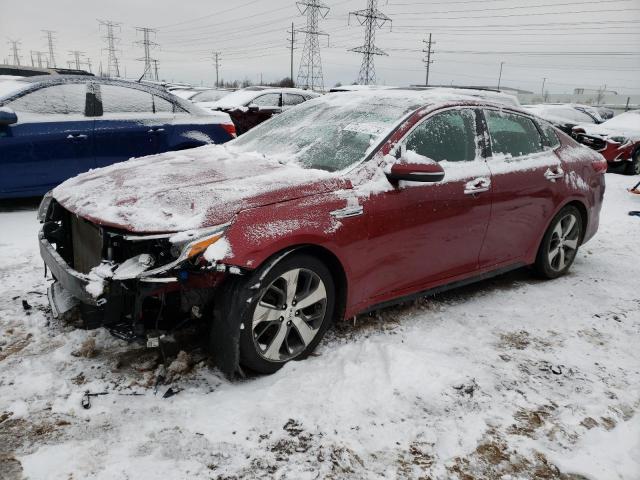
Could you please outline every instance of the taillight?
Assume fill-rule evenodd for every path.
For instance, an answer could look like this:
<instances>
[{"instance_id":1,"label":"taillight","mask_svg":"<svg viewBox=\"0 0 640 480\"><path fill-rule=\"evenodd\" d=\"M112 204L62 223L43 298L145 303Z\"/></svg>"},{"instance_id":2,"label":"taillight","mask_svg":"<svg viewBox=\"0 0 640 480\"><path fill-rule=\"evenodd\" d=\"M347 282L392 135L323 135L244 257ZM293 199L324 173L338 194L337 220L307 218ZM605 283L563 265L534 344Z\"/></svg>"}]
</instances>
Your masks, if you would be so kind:
<instances>
[{"instance_id":1,"label":"taillight","mask_svg":"<svg viewBox=\"0 0 640 480\"><path fill-rule=\"evenodd\" d=\"M233 123L229 124L224 123L226 124L221 124L222 128L234 138L236 138L237 137L236 128L234 124Z\"/></svg>"},{"instance_id":2,"label":"taillight","mask_svg":"<svg viewBox=\"0 0 640 480\"><path fill-rule=\"evenodd\" d=\"M592 165L594 169L597 173L605 173L608 167L608 164L605 158L603 157L602 157L598 160L596 160L592 161Z\"/></svg>"}]
</instances>

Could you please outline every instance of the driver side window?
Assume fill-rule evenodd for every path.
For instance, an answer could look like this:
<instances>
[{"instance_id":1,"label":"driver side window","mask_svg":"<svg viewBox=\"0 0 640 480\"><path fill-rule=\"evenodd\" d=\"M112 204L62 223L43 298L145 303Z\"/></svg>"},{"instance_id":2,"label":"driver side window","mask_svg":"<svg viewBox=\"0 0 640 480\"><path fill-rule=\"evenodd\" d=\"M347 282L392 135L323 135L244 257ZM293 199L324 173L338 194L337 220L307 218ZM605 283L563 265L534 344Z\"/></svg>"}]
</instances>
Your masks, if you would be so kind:
<instances>
[{"instance_id":1,"label":"driver side window","mask_svg":"<svg viewBox=\"0 0 640 480\"><path fill-rule=\"evenodd\" d=\"M456 109L436 114L423 122L406 138L406 149L438 162L446 160L451 162L472 161L476 159L476 143L475 138L476 126L475 112L470 109Z\"/></svg>"}]
</instances>

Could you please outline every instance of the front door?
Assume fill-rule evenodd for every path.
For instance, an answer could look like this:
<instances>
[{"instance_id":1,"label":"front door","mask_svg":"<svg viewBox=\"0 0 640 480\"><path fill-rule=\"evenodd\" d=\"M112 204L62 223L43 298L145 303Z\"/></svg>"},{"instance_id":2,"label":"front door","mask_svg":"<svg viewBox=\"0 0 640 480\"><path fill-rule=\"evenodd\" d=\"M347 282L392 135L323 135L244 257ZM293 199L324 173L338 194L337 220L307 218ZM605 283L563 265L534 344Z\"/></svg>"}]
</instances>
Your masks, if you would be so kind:
<instances>
[{"instance_id":1,"label":"front door","mask_svg":"<svg viewBox=\"0 0 640 480\"><path fill-rule=\"evenodd\" d=\"M396 186L371 197L363 206L369 222L369 257L372 261L362 280L374 301L394 292L393 296L407 294L427 288L458 276L474 272L478 267L478 257L489 220L491 205L491 174L477 142L477 113L469 108L454 108L436 113L424 120L406 136L403 142L407 150L439 162L445 171L445 179L435 183L401 182Z\"/></svg>"},{"instance_id":2,"label":"front door","mask_svg":"<svg viewBox=\"0 0 640 480\"><path fill-rule=\"evenodd\" d=\"M6 106L16 111L18 119L16 124L0 127L0 197L31 196L41 195L69 178L95 167L93 151L93 119L85 116L86 85L82 83L72 83L47 87L34 91L16 99Z\"/></svg>"},{"instance_id":3,"label":"front door","mask_svg":"<svg viewBox=\"0 0 640 480\"><path fill-rule=\"evenodd\" d=\"M490 109L485 109L484 113L491 143L492 155L487 162L492 174L492 209L491 220L480 258L480 267L489 267L522 259L529 252L536 249L547 224L563 199L564 175L560 159L551 148L545 147L543 139L534 121L528 117L523 115Z\"/></svg>"}]
</instances>

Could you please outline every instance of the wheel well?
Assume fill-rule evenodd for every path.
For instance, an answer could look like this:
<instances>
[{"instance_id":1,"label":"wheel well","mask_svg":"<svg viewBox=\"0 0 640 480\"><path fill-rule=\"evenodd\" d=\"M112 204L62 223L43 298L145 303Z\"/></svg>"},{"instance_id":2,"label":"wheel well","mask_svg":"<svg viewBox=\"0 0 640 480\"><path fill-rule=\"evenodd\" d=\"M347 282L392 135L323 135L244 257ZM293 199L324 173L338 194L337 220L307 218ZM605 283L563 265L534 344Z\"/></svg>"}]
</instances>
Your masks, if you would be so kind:
<instances>
[{"instance_id":1,"label":"wheel well","mask_svg":"<svg viewBox=\"0 0 640 480\"><path fill-rule=\"evenodd\" d=\"M586 233L588 220L588 215L587 210L585 206L582 202L578 201L573 201L566 204L576 207L580 213L582 222L581 241L584 237Z\"/></svg>"},{"instance_id":2,"label":"wheel well","mask_svg":"<svg viewBox=\"0 0 640 480\"><path fill-rule=\"evenodd\" d=\"M336 319L342 319L344 315L346 308L348 288L348 284L346 274L341 262L332 252L325 248L315 245L302 245L290 249L291 252L304 253L314 256L323 262L329 269L335 282L336 292ZM275 254L272 258L277 256L280 254Z\"/></svg>"}]
</instances>

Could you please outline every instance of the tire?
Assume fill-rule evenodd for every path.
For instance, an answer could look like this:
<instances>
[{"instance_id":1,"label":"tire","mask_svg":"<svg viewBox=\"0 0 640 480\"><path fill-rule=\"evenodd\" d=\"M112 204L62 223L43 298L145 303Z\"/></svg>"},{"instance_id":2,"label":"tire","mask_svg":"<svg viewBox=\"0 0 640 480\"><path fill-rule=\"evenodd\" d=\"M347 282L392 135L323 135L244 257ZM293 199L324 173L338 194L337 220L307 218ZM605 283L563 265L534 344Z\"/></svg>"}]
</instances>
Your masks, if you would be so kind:
<instances>
[{"instance_id":1,"label":"tire","mask_svg":"<svg viewBox=\"0 0 640 480\"><path fill-rule=\"evenodd\" d=\"M576 257L582 238L583 222L581 214L576 207L570 205L563 208L553 219L543 238L536 257L535 268L536 272L544 278L551 279L562 276L568 271Z\"/></svg>"},{"instance_id":2,"label":"tire","mask_svg":"<svg viewBox=\"0 0 640 480\"><path fill-rule=\"evenodd\" d=\"M632 160L628 162L625 168L625 175L640 175L640 150L637 150L633 155Z\"/></svg>"},{"instance_id":3,"label":"tire","mask_svg":"<svg viewBox=\"0 0 640 480\"><path fill-rule=\"evenodd\" d=\"M335 284L330 271L327 266L315 257L305 254L292 253L274 265L268 264L258 270L235 289L240 303L249 304L243 309L239 342L240 352L239 364L256 372L266 374L274 373L290 360L301 360L307 357L318 345L332 321L336 302Z\"/></svg>"}]
</instances>

